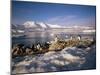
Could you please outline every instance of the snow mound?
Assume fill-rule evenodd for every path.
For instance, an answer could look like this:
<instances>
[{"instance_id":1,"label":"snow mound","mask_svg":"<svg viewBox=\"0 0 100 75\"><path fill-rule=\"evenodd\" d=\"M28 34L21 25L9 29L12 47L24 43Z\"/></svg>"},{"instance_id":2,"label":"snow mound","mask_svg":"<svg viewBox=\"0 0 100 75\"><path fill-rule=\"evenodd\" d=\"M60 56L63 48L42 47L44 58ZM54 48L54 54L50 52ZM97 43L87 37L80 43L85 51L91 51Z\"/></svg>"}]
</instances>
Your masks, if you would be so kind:
<instances>
[{"instance_id":1,"label":"snow mound","mask_svg":"<svg viewBox=\"0 0 100 75\"><path fill-rule=\"evenodd\" d=\"M12 73L24 73L39 72L49 72L58 71L62 71L77 70L81 70L84 64L87 60L86 60L88 56L87 57L87 53L88 55L87 50L80 49L75 47L68 47L70 48L66 48L61 51L56 51L58 52L52 51L48 52L44 54L39 54L35 56L34 55L21 57L18 57L13 60L13 69ZM15 60L19 60L21 61L16 61L15 63ZM93 51L92 53L94 53Z\"/></svg>"},{"instance_id":2,"label":"snow mound","mask_svg":"<svg viewBox=\"0 0 100 75\"><path fill-rule=\"evenodd\" d=\"M38 24L43 28L47 28L47 27L43 22L39 22L36 24Z\"/></svg>"},{"instance_id":3,"label":"snow mound","mask_svg":"<svg viewBox=\"0 0 100 75\"><path fill-rule=\"evenodd\" d=\"M37 27L34 21L27 21L23 24L25 28L28 28Z\"/></svg>"},{"instance_id":4,"label":"snow mound","mask_svg":"<svg viewBox=\"0 0 100 75\"><path fill-rule=\"evenodd\" d=\"M61 28L64 27L56 24L48 24L48 26L50 26L52 28Z\"/></svg>"}]
</instances>

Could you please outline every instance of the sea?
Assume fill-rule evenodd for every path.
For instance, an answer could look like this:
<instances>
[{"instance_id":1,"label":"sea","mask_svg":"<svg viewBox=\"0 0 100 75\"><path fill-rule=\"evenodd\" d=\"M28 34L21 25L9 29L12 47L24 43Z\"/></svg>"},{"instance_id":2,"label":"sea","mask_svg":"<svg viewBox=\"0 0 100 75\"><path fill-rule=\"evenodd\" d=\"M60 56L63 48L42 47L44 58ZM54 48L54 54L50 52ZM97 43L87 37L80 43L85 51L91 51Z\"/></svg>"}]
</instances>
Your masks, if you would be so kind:
<instances>
[{"instance_id":1,"label":"sea","mask_svg":"<svg viewBox=\"0 0 100 75\"><path fill-rule=\"evenodd\" d=\"M63 40L70 39L71 36L76 36L80 35L82 38L86 38L91 39L95 38L95 34L75 34L69 33L71 34L67 33L56 33L58 34L49 33L45 32L47 33L42 32L36 33L37 32L33 33L29 33L29 34L17 37L12 37L11 40L12 47L17 44L23 44L27 46L29 46L33 44L41 43L42 44L46 42L54 41L55 37L57 37Z\"/></svg>"}]
</instances>

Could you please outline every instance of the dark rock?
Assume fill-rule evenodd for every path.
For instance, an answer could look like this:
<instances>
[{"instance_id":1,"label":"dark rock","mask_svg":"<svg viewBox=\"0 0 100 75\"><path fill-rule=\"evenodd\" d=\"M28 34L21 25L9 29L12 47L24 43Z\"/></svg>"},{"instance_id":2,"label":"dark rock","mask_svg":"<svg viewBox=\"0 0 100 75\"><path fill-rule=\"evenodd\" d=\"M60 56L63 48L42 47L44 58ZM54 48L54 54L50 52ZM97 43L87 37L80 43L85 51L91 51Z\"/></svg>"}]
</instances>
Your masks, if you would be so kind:
<instances>
[{"instance_id":1,"label":"dark rock","mask_svg":"<svg viewBox=\"0 0 100 75\"><path fill-rule=\"evenodd\" d=\"M17 47L22 48L24 45L25 44L17 44Z\"/></svg>"},{"instance_id":2,"label":"dark rock","mask_svg":"<svg viewBox=\"0 0 100 75\"><path fill-rule=\"evenodd\" d=\"M32 48L33 51L35 48L34 43L31 48Z\"/></svg>"},{"instance_id":3,"label":"dark rock","mask_svg":"<svg viewBox=\"0 0 100 75\"><path fill-rule=\"evenodd\" d=\"M33 50L30 48L26 48L26 55L30 55L33 54Z\"/></svg>"},{"instance_id":4,"label":"dark rock","mask_svg":"<svg viewBox=\"0 0 100 75\"><path fill-rule=\"evenodd\" d=\"M12 56L16 56L23 55L23 48L15 47L12 51Z\"/></svg>"},{"instance_id":5,"label":"dark rock","mask_svg":"<svg viewBox=\"0 0 100 75\"><path fill-rule=\"evenodd\" d=\"M79 45L75 47L79 48L87 48L87 46L81 45Z\"/></svg>"}]
</instances>

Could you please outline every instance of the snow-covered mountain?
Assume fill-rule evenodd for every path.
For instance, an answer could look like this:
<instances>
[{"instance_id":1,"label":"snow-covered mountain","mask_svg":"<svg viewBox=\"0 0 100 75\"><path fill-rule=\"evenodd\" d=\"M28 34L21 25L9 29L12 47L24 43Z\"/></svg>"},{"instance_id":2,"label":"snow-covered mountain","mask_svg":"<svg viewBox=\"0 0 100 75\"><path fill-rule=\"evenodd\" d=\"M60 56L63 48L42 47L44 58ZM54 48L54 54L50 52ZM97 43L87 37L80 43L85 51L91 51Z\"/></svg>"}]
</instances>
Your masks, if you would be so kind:
<instances>
[{"instance_id":1,"label":"snow-covered mountain","mask_svg":"<svg viewBox=\"0 0 100 75\"><path fill-rule=\"evenodd\" d=\"M17 29L15 28L20 29L34 28L39 28L41 29L44 28L42 29L46 28L44 29L50 28L48 29L53 28L61 28L74 29L86 29L86 30L90 29L94 29L94 27L90 26L78 26L80 25L68 26L67 24L67 26L55 24L50 24L42 22L28 21L27 21L21 25L13 25L12 23L12 28Z\"/></svg>"},{"instance_id":2,"label":"snow-covered mountain","mask_svg":"<svg viewBox=\"0 0 100 75\"><path fill-rule=\"evenodd\" d=\"M14 25L13 23L11 29L12 27L12 33L15 35L19 35L19 34L23 35L27 33L28 34L30 34L30 32L35 32L39 31L40 32L44 32L46 30L50 30L54 33L56 34L57 33L61 33L59 32L67 33L65 32L70 33L94 33L95 32L95 28L91 26L81 26L77 25L71 26L66 25L68 26L55 24L50 24L42 22L28 21L27 21L21 25Z\"/></svg>"},{"instance_id":3,"label":"snow-covered mountain","mask_svg":"<svg viewBox=\"0 0 100 75\"><path fill-rule=\"evenodd\" d=\"M28 21L23 24L25 27L26 28L64 28L64 26L59 25L55 24L57 25L51 24L47 24L43 22L36 22L32 21Z\"/></svg>"},{"instance_id":4,"label":"snow-covered mountain","mask_svg":"<svg viewBox=\"0 0 100 75\"><path fill-rule=\"evenodd\" d=\"M47 25L51 27L49 28L65 28L67 27L55 24L49 24Z\"/></svg>"},{"instance_id":5,"label":"snow-covered mountain","mask_svg":"<svg viewBox=\"0 0 100 75\"><path fill-rule=\"evenodd\" d=\"M12 30L11 28L12 36L15 37L23 36L25 32L24 28L25 29L26 28L22 25L20 25L12 24L11 26Z\"/></svg>"},{"instance_id":6,"label":"snow-covered mountain","mask_svg":"<svg viewBox=\"0 0 100 75\"><path fill-rule=\"evenodd\" d=\"M94 29L95 28L91 26L87 26L73 25L72 26L68 25L70 26L66 25L65 27L65 25L51 24L46 23L42 22L28 21L27 21L22 25L26 28L61 28L74 29L86 29L86 30L90 29Z\"/></svg>"},{"instance_id":7,"label":"snow-covered mountain","mask_svg":"<svg viewBox=\"0 0 100 75\"><path fill-rule=\"evenodd\" d=\"M23 26L26 28L37 27L34 21L28 21L24 23Z\"/></svg>"}]
</instances>

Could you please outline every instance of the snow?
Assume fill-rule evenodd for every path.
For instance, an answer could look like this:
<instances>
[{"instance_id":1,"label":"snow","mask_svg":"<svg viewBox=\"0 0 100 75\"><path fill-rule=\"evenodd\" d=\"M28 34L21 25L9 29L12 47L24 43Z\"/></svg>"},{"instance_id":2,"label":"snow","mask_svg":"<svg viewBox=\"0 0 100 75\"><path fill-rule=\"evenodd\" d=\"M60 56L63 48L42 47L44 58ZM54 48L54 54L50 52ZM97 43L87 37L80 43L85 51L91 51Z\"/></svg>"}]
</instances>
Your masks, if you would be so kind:
<instances>
[{"instance_id":1,"label":"snow","mask_svg":"<svg viewBox=\"0 0 100 75\"><path fill-rule=\"evenodd\" d=\"M43 28L49 28L47 27L54 28L64 28L64 26L62 26L55 24L48 24L46 25L45 23L41 22L27 21L23 24L25 27L25 28L38 27L36 24L38 24Z\"/></svg>"},{"instance_id":2,"label":"snow","mask_svg":"<svg viewBox=\"0 0 100 75\"><path fill-rule=\"evenodd\" d=\"M92 68L96 68L94 67L95 65L94 66L95 60L95 45L93 48L79 49L81 48L71 47L67 47L61 51L55 52L56 51L51 51L44 54L39 54L35 56L34 55L21 57L18 57L12 60L12 64L13 68L12 72L13 74L18 73L29 73L34 72L32 73L37 72L46 72L61 71L77 70ZM92 60L91 57L93 54ZM90 51L90 53L88 52L86 51ZM93 61L92 63L90 62ZM89 64L90 66L87 65ZM92 54L91 56L91 52Z\"/></svg>"},{"instance_id":3,"label":"snow","mask_svg":"<svg viewBox=\"0 0 100 75\"><path fill-rule=\"evenodd\" d=\"M88 30L88 29L92 29L94 28L87 25L88 26L83 26L75 25L71 27L76 29L78 29L76 28Z\"/></svg>"},{"instance_id":4,"label":"snow","mask_svg":"<svg viewBox=\"0 0 100 75\"><path fill-rule=\"evenodd\" d=\"M91 30L85 30L82 32L87 33L91 33L92 31L92 33L96 31L93 29Z\"/></svg>"},{"instance_id":5,"label":"snow","mask_svg":"<svg viewBox=\"0 0 100 75\"><path fill-rule=\"evenodd\" d=\"M17 32L22 33L26 32L23 30L17 30Z\"/></svg>"},{"instance_id":6,"label":"snow","mask_svg":"<svg viewBox=\"0 0 100 75\"><path fill-rule=\"evenodd\" d=\"M16 30L12 29L12 32L15 33L16 33Z\"/></svg>"},{"instance_id":7,"label":"snow","mask_svg":"<svg viewBox=\"0 0 100 75\"><path fill-rule=\"evenodd\" d=\"M23 24L25 27L26 28L37 27L34 21L27 21Z\"/></svg>"},{"instance_id":8,"label":"snow","mask_svg":"<svg viewBox=\"0 0 100 75\"><path fill-rule=\"evenodd\" d=\"M61 25L55 24L51 24L47 23L47 24L43 22L39 22L31 21L27 21L23 24L25 27L26 28L36 27L49 28L47 27L52 28L65 28L74 29L72 28L77 29L82 29L87 30L82 32L88 32L86 31L91 32L89 31L94 32L94 30L89 30L91 29L95 29L92 27L86 26L82 26L76 25L68 27L68 26ZM39 26L37 25L35 24L39 24Z\"/></svg>"},{"instance_id":9,"label":"snow","mask_svg":"<svg viewBox=\"0 0 100 75\"><path fill-rule=\"evenodd\" d=\"M47 28L48 27L44 24L46 23L40 22L36 22L36 24L35 23L34 21L27 21L23 24L25 27L26 28L37 27L39 26L35 25L38 24L43 28ZM49 27L54 28L60 28L62 26L56 25L48 24Z\"/></svg>"},{"instance_id":10,"label":"snow","mask_svg":"<svg viewBox=\"0 0 100 75\"><path fill-rule=\"evenodd\" d=\"M43 28L47 28L47 27L43 22L39 22L41 23L37 23Z\"/></svg>"},{"instance_id":11,"label":"snow","mask_svg":"<svg viewBox=\"0 0 100 75\"><path fill-rule=\"evenodd\" d=\"M55 24L47 24L52 28L64 28L64 26L62 26Z\"/></svg>"}]
</instances>

